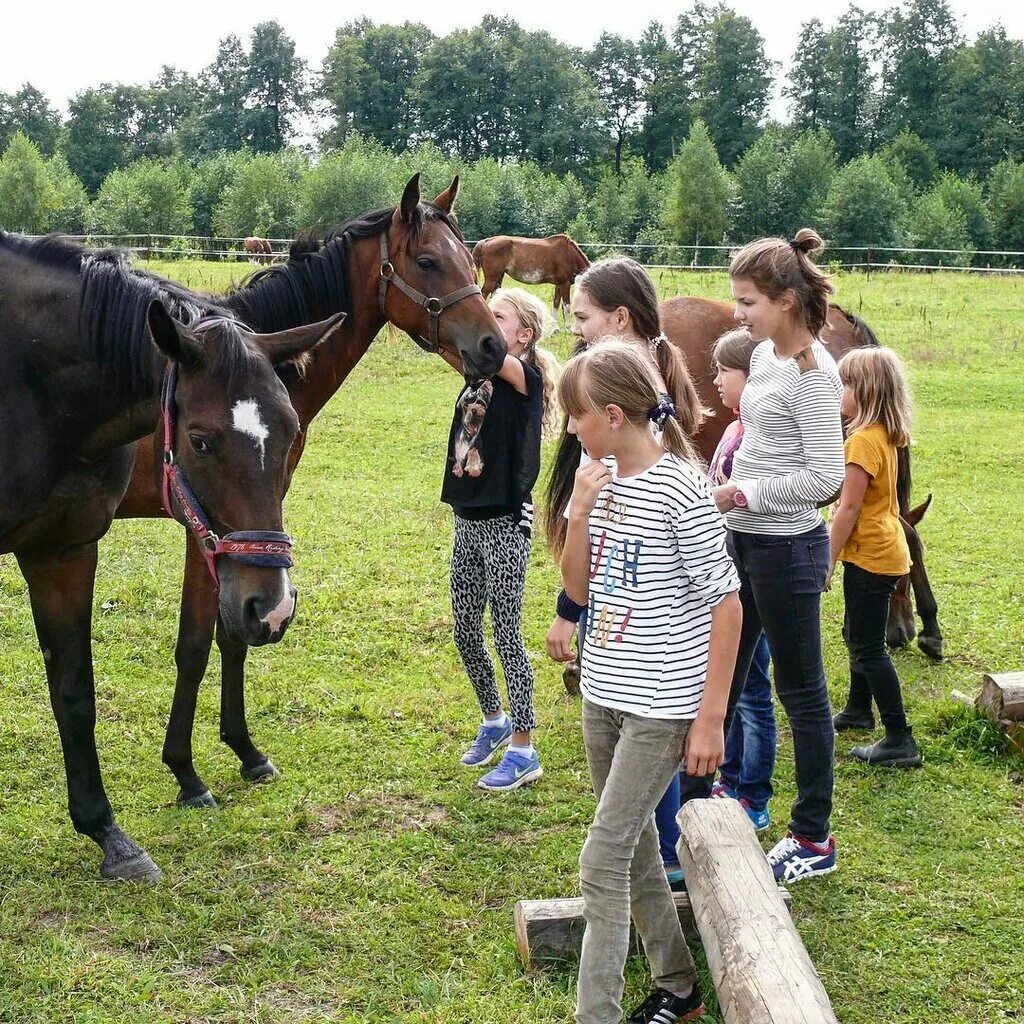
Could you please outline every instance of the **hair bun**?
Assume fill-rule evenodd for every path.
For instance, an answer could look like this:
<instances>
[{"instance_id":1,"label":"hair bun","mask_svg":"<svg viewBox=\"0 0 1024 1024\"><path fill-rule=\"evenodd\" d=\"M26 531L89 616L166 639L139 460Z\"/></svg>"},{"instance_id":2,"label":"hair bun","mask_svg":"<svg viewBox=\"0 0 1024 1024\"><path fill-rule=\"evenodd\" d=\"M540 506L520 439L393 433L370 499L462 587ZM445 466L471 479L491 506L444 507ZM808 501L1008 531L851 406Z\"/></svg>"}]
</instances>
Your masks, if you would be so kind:
<instances>
[{"instance_id":1,"label":"hair bun","mask_svg":"<svg viewBox=\"0 0 1024 1024\"><path fill-rule=\"evenodd\" d=\"M791 247L795 250L809 255L814 252L821 250L824 246L823 241L818 233L812 228L800 228L790 242Z\"/></svg>"}]
</instances>

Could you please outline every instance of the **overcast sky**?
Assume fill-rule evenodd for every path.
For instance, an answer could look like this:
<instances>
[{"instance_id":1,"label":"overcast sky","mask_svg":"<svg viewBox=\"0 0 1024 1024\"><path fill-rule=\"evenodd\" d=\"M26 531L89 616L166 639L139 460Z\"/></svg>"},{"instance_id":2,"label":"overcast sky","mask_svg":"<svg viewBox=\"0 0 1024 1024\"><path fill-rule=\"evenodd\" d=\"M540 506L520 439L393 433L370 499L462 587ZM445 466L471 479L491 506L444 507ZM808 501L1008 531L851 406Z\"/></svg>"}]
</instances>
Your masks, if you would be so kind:
<instances>
[{"instance_id":1,"label":"overcast sky","mask_svg":"<svg viewBox=\"0 0 1024 1024\"><path fill-rule=\"evenodd\" d=\"M605 30L636 38L652 19L670 26L688 3L662 0L633 0L611 4L518 0L514 3L455 4L451 2L345 0L341 3L303 2L282 3L278 0L176 0L170 3L112 1L94 2L7 2L0 16L0 91L11 93L29 80L64 111L69 98L84 88L106 82L140 84L153 80L164 63L195 73L212 61L219 39L232 32L246 41L255 23L276 18L296 43L298 52L314 70L319 67L339 25L363 15L378 22L422 21L437 34L479 23L484 13L513 16L525 28L546 30L560 40L587 48ZM730 7L751 19L765 39L767 55L787 67L802 23L816 16L828 25L850 6L847 0L732 0ZM953 0L952 5L968 38L999 21L1013 37L1024 37L1024 4L1017 0ZM892 0L859 0L861 9L876 11L892 6ZM776 99L772 112L779 117L785 110Z\"/></svg>"}]
</instances>

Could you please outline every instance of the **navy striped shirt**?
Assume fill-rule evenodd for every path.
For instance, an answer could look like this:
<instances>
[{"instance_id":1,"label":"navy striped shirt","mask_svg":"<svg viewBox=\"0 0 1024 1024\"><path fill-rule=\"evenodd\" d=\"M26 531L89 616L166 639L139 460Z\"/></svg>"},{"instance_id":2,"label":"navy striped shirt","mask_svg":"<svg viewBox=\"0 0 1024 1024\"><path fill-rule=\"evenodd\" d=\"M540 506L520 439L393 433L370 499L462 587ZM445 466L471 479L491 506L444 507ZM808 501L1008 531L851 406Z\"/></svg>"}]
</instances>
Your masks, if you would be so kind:
<instances>
[{"instance_id":1,"label":"navy striped shirt","mask_svg":"<svg viewBox=\"0 0 1024 1024\"><path fill-rule=\"evenodd\" d=\"M590 518L591 570L587 623L582 656L581 688L585 698L595 704L653 718L695 718L706 682L712 608L740 585L725 545L725 529L703 472L674 455L667 454L645 472L626 478L616 476L602 489Z\"/></svg>"}]
</instances>

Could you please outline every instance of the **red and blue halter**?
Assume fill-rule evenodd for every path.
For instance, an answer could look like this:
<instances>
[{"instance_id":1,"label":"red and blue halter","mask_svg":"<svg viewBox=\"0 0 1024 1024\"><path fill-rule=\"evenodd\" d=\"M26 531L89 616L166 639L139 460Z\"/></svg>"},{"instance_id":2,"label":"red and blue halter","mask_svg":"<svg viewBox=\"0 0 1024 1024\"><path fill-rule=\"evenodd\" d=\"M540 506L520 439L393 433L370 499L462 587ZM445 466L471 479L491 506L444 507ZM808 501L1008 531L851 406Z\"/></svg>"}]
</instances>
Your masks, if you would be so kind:
<instances>
[{"instance_id":1,"label":"red and blue halter","mask_svg":"<svg viewBox=\"0 0 1024 1024\"><path fill-rule=\"evenodd\" d=\"M186 526L195 538L214 582L219 587L216 559L222 555L250 565L269 568L289 568L293 566L292 539L288 534L275 531L236 531L220 537L212 530L207 517L176 460L174 452L174 439L176 416L175 396L177 379L177 363L170 362L165 374L162 389L163 455L162 502L167 515L176 518L172 497Z\"/></svg>"}]
</instances>

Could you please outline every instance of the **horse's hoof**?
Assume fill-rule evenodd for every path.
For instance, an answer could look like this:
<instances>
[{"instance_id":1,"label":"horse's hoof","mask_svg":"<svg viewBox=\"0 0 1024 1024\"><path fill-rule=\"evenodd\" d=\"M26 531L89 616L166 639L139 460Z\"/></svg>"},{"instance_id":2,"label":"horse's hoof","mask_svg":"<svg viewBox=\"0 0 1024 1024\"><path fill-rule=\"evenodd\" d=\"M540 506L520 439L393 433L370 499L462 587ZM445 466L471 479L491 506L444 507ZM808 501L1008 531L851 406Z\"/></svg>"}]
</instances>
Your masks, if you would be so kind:
<instances>
[{"instance_id":1,"label":"horse's hoof","mask_svg":"<svg viewBox=\"0 0 1024 1024\"><path fill-rule=\"evenodd\" d=\"M921 635L918 639L918 645L921 651L931 659L937 662L943 660L943 641L941 637L936 637Z\"/></svg>"},{"instance_id":2,"label":"horse's hoof","mask_svg":"<svg viewBox=\"0 0 1024 1024\"><path fill-rule=\"evenodd\" d=\"M280 773L269 759L267 759L251 767L241 766L240 772L244 780L256 783L269 783L278 777Z\"/></svg>"},{"instance_id":3,"label":"horse's hoof","mask_svg":"<svg viewBox=\"0 0 1024 1024\"><path fill-rule=\"evenodd\" d=\"M187 795L183 790L179 792L176 803L179 807L195 809L201 809L205 808L218 809L219 805L208 789L196 794Z\"/></svg>"},{"instance_id":4,"label":"horse's hoof","mask_svg":"<svg viewBox=\"0 0 1024 1024\"><path fill-rule=\"evenodd\" d=\"M580 683L580 670L578 661L574 660L567 663L564 668L562 674L563 684L567 693L571 696L578 696L581 694Z\"/></svg>"},{"instance_id":5,"label":"horse's hoof","mask_svg":"<svg viewBox=\"0 0 1024 1024\"><path fill-rule=\"evenodd\" d=\"M136 882L155 882L162 878L163 874L146 852L142 851L134 856L110 864L106 858L101 865L100 872L102 878L108 880L116 880Z\"/></svg>"}]
</instances>

